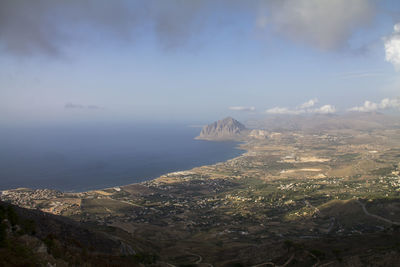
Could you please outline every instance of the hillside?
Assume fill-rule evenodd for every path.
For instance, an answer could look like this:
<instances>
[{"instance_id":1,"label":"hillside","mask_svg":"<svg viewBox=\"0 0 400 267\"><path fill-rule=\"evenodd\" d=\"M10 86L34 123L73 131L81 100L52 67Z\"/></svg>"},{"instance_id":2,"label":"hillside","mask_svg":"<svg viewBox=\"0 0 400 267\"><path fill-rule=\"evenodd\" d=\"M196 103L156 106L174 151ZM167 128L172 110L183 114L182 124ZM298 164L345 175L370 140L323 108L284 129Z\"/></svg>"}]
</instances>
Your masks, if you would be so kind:
<instances>
[{"instance_id":1,"label":"hillside","mask_svg":"<svg viewBox=\"0 0 400 267\"><path fill-rule=\"evenodd\" d=\"M0 266L61 266L80 265L91 266L95 265L104 266L138 266L141 261L151 261L151 256L146 256L135 251L132 246L116 236L112 236L96 230L92 225L85 225L71 220L65 217L57 216L37 210L31 210L18 207L4 202L0 202Z\"/></svg>"}]
</instances>

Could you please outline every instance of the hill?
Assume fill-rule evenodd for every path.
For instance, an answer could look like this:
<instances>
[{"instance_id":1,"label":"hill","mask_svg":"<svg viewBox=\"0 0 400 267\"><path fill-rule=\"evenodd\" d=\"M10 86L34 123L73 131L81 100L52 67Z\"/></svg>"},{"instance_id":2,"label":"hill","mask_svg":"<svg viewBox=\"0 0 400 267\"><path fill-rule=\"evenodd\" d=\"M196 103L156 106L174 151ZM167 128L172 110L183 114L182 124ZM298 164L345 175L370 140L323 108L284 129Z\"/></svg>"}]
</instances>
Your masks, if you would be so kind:
<instances>
[{"instance_id":1,"label":"hill","mask_svg":"<svg viewBox=\"0 0 400 267\"><path fill-rule=\"evenodd\" d=\"M5 203L0 201L0 266L90 266L94 265L103 266L140 266L140 262L151 260L151 256L146 257L142 254L135 251L132 246L119 238L96 230L90 225L86 225L76 222L65 217L53 215L36 210L31 210Z\"/></svg>"},{"instance_id":2,"label":"hill","mask_svg":"<svg viewBox=\"0 0 400 267\"><path fill-rule=\"evenodd\" d=\"M242 140L248 135L248 130L243 124L231 117L228 117L221 120L215 122L211 124L204 126L200 134L196 139L205 140L217 141L238 140Z\"/></svg>"}]
</instances>

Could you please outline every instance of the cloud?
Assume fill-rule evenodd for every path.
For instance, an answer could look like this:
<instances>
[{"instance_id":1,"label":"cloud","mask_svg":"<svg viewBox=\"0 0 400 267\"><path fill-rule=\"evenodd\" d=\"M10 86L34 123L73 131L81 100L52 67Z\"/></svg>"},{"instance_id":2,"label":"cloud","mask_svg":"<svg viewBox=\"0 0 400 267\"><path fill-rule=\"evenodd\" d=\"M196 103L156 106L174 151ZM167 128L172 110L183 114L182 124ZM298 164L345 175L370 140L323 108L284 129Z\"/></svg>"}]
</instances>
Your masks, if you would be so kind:
<instances>
[{"instance_id":1,"label":"cloud","mask_svg":"<svg viewBox=\"0 0 400 267\"><path fill-rule=\"evenodd\" d=\"M399 72L400 68L400 23L394 25L394 29L393 33L389 36L384 38L385 58L386 61L391 63Z\"/></svg>"},{"instance_id":2,"label":"cloud","mask_svg":"<svg viewBox=\"0 0 400 267\"><path fill-rule=\"evenodd\" d=\"M316 98L312 99L300 105L300 109L303 109L313 107L317 102L318 104L318 100L319 99Z\"/></svg>"},{"instance_id":3,"label":"cloud","mask_svg":"<svg viewBox=\"0 0 400 267\"><path fill-rule=\"evenodd\" d=\"M104 108L99 106L93 105L88 105L87 108L90 109L104 109Z\"/></svg>"},{"instance_id":4,"label":"cloud","mask_svg":"<svg viewBox=\"0 0 400 267\"><path fill-rule=\"evenodd\" d=\"M0 3L0 43L2 48L11 53L24 56L38 53L50 55L58 55L64 46L68 45L72 42L78 41L86 38L85 34L81 33L82 29L92 29L100 33L111 33L121 39L126 37L125 31L133 26L137 15L129 11L123 1L116 1L109 5L104 1L85 0L81 1L72 1L62 0L58 1L44 0L31 1L27 0L21 0L17 1L9 0L2 0Z\"/></svg>"},{"instance_id":5,"label":"cloud","mask_svg":"<svg viewBox=\"0 0 400 267\"><path fill-rule=\"evenodd\" d=\"M329 105L325 105L319 108L317 108L311 111L311 113L324 114L332 114L336 112L336 110L335 106L331 105L327 104Z\"/></svg>"},{"instance_id":6,"label":"cloud","mask_svg":"<svg viewBox=\"0 0 400 267\"><path fill-rule=\"evenodd\" d=\"M271 114L281 114L294 115L298 115L306 112L303 110L294 110L283 107L273 107L275 108L268 109L267 108L266 113Z\"/></svg>"},{"instance_id":7,"label":"cloud","mask_svg":"<svg viewBox=\"0 0 400 267\"><path fill-rule=\"evenodd\" d=\"M257 109L253 106L232 106L228 108L231 110L236 111L240 111L251 112L256 110Z\"/></svg>"},{"instance_id":8,"label":"cloud","mask_svg":"<svg viewBox=\"0 0 400 267\"><path fill-rule=\"evenodd\" d=\"M378 104L374 103L370 101L365 101L363 106L359 106L355 107L349 109L349 111L369 112L378 110Z\"/></svg>"},{"instance_id":9,"label":"cloud","mask_svg":"<svg viewBox=\"0 0 400 267\"><path fill-rule=\"evenodd\" d=\"M84 105L72 103L71 102L64 105L65 110L66 109L93 109L91 110L100 109L104 109L104 108L99 106L93 105Z\"/></svg>"},{"instance_id":10,"label":"cloud","mask_svg":"<svg viewBox=\"0 0 400 267\"><path fill-rule=\"evenodd\" d=\"M182 46L194 39L196 44L210 34L201 34L206 28L215 31L221 31L223 27L240 27L237 21L244 17L250 18L254 24L263 29L267 28L290 39L328 50L344 46L354 31L369 24L374 16L376 9L370 0L271 0L267 1L259 0L248 1L230 0L204 0L200 1L162 0L131 1L127 0L115 0L111 2L106 0L83 0L79 1L61 0L1 0L0 5L0 48L14 55L28 56L34 54L58 55L68 46L79 42L98 43L96 39L133 42L144 32L154 34L155 38L162 47L168 48Z\"/></svg>"},{"instance_id":11,"label":"cloud","mask_svg":"<svg viewBox=\"0 0 400 267\"><path fill-rule=\"evenodd\" d=\"M80 104L68 103L63 106L67 109L82 109L86 107Z\"/></svg>"},{"instance_id":12,"label":"cloud","mask_svg":"<svg viewBox=\"0 0 400 267\"><path fill-rule=\"evenodd\" d=\"M379 105L380 108L382 109L386 109L395 108L400 109L400 97L392 99L387 98L383 99Z\"/></svg>"},{"instance_id":13,"label":"cloud","mask_svg":"<svg viewBox=\"0 0 400 267\"><path fill-rule=\"evenodd\" d=\"M348 79L357 78L355 79L364 78L372 77L383 76L387 74L387 73L377 70L373 70L371 71L359 71L342 73L335 75L337 77L343 79Z\"/></svg>"},{"instance_id":14,"label":"cloud","mask_svg":"<svg viewBox=\"0 0 400 267\"><path fill-rule=\"evenodd\" d=\"M336 112L336 108L332 105L325 105L317 108L313 108L318 101L316 98L314 98L300 105L296 108L295 109L291 109L284 107L276 107L269 109L268 108L265 112L269 114L282 114L290 115L311 114L331 114Z\"/></svg>"},{"instance_id":15,"label":"cloud","mask_svg":"<svg viewBox=\"0 0 400 267\"><path fill-rule=\"evenodd\" d=\"M369 101L368 100L364 102L363 106L358 106L348 109L349 111L364 112L372 112L380 110L395 109L400 110L400 97L392 99L387 98L383 99L380 103L376 103Z\"/></svg>"},{"instance_id":16,"label":"cloud","mask_svg":"<svg viewBox=\"0 0 400 267\"><path fill-rule=\"evenodd\" d=\"M151 0L141 1L119 0L83 0L79 1L61 0L17 0L0 0L0 48L15 55L26 56L34 54L44 54L57 57L67 46L81 42L85 42L90 44L97 43L99 38L109 41L133 42L145 32L152 34L160 45L165 48L171 48L184 45L192 39L197 38L205 28L214 29L220 29L222 25L233 24L237 22L236 18L248 10L253 9L253 16L260 0L256 0L252 3L243 3L237 0L226 0L216 1L212 0L192 1L170 0ZM221 11L230 16L220 16Z\"/></svg>"},{"instance_id":17,"label":"cloud","mask_svg":"<svg viewBox=\"0 0 400 267\"><path fill-rule=\"evenodd\" d=\"M314 46L324 50L331 50L341 48L347 45L347 41L357 29L367 26L371 23L376 13L376 9L372 1L366 0L278 0L274 1L270 1L265 13L258 18L258 25L262 28L267 26L277 33L295 41Z\"/></svg>"}]
</instances>

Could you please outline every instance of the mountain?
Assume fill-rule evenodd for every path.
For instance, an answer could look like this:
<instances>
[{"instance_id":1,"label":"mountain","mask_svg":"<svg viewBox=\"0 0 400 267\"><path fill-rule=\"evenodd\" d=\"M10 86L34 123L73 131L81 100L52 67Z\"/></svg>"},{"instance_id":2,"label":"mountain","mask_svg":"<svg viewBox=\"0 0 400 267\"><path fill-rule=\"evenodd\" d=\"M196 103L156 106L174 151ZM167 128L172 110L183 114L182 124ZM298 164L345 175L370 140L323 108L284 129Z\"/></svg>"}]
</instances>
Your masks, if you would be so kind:
<instances>
[{"instance_id":1,"label":"mountain","mask_svg":"<svg viewBox=\"0 0 400 267\"><path fill-rule=\"evenodd\" d=\"M249 131L243 124L231 117L228 117L208 125L204 126L200 134L196 139L205 140L219 141L236 140L243 140L247 135Z\"/></svg>"}]
</instances>

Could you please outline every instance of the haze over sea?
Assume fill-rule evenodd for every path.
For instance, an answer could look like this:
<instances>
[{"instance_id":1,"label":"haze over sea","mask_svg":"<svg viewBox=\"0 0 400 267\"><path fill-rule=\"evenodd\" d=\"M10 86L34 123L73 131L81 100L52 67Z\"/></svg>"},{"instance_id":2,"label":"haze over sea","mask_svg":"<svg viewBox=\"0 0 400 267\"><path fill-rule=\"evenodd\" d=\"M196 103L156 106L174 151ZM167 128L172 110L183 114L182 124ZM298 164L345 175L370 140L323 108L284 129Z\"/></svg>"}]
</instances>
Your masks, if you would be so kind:
<instances>
[{"instance_id":1,"label":"haze over sea","mask_svg":"<svg viewBox=\"0 0 400 267\"><path fill-rule=\"evenodd\" d=\"M237 142L211 142L192 139L199 134L200 128L183 125L137 124L132 125L122 124L101 124L99 125L63 125L20 127L3 127L0 132L0 190L22 187L37 188L48 188L66 191L83 191L123 185L149 180L170 172L190 169L194 167L216 163L238 156L244 151L237 149Z\"/></svg>"}]
</instances>

